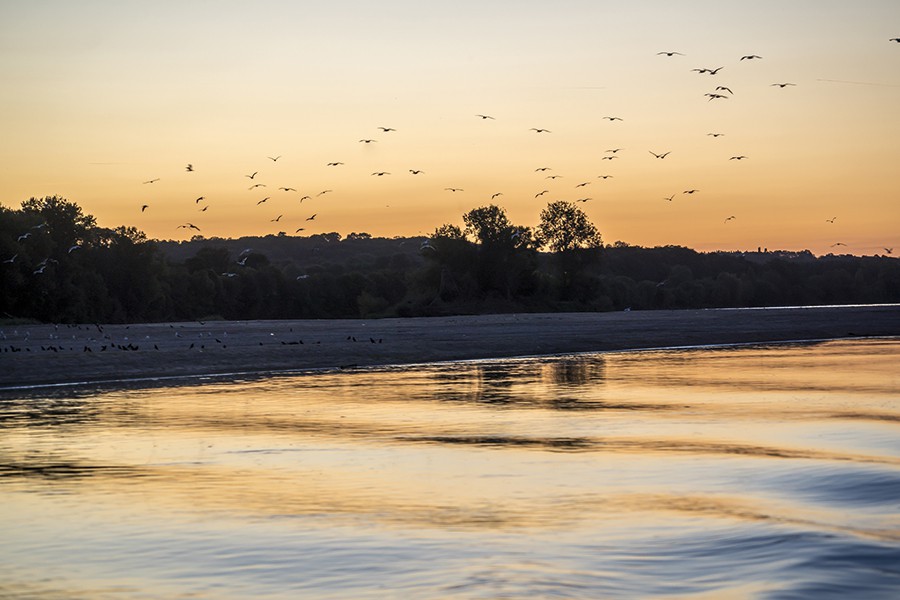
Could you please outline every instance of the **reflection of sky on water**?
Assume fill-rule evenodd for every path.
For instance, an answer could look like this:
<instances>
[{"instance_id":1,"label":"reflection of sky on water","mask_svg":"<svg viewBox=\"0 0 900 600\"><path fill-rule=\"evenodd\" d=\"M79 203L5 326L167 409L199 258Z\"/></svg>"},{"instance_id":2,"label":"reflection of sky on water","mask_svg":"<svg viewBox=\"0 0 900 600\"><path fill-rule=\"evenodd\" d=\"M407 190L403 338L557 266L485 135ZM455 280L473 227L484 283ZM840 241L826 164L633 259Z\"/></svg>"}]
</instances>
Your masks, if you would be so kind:
<instances>
[{"instance_id":1,"label":"reflection of sky on water","mask_svg":"<svg viewBox=\"0 0 900 600\"><path fill-rule=\"evenodd\" d=\"M896 557L899 541L900 451L897 361L900 343L886 340L807 345L601 354L326 373L121 390L38 393L0 399L0 496L5 507L0 526L18 544L0 551L0 563L28 572L27 565L74 564L66 530L78 529L86 560L102 581L110 578L102 563L124 561L102 545L143 557L121 566L145 573L147 587L171 585L162 538L171 538L172 552L191 552L199 528L214 539L233 534L222 550L240 555L253 545L253 560L268 563L288 587L294 582L287 567L300 554L328 545L337 556L354 554L348 546L365 543L394 551L410 545L420 550L409 571L376 554L354 560L390 579L405 574L429 590L459 584L475 598L479 588L459 583L460 572L480 565L496 579L499 564L468 548L465 567L454 563L451 539L495 550L502 563L524 554L543 556L545 574L582 566L591 596L602 591L627 596L647 573L630 562L654 554L684 564L692 550L708 554L706 561L740 561L732 538L768 540L773 531L812 537L778 542L807 549L827 538ZM765 587L762 571L741 575L722 567L722 592ZM585 551L635 573L597 581L602 566ZM759 564L790 560L783 550L760 543ZM204 547L209 578L228 561ZM651 549L654 538L677 538L681 547ZM234 574L251 595L267 592ZM272 527L301 536L289 542Z\"/></svg>"}]
</instances>

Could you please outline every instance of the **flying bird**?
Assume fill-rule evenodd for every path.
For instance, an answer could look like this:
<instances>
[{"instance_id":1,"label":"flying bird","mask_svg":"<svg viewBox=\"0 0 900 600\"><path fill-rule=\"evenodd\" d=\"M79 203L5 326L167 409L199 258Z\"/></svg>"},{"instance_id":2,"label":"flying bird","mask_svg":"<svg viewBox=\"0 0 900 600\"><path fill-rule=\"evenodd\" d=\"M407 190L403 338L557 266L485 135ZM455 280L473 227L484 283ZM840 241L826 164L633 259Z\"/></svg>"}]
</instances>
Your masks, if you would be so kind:
<instances>
[{"instance_id":1,"label":"flying bird","mask_svg":"<svg viewBox=\"0 0 900 600\"><path fill-rule=\"evenodd\" d=\"M345 164L342 162L331 162L327 163L327 166L339 166Z\"/></svg>"},{"instance_id":2,"label":"flying bird","mask_svg":"<svg viewBox=\"0 0 900 600\"><path fill-rule=\"evenodd\" d=\"M489 115L479 114L474 115L478 117L479 117L483 120L488 119L494 120L494 117Z\"/></svg>"},{"instance_id":3,"label":"flying bird","mask_svg":"<svg viewBox=\"0 0 900 600\"><path fill-rule=\"evenodd\" d=\"M268 158L274 162L276 162L280 157L281 159L281 155L274 157L266 157Z\"/></svg>"},{"instance_id":4,"label":"flying bird","mask_svg":"<svg viewBox=\"0 0 900 600\"><path fill-rule=\"evenodd\" d=\"M900 43L900 37L896 38L892 38L888 41L892 41L895 42Z\"/></svg>"},{"instance_id":5,"label":"flying bird","mask_svg":"<svg viewBox=\"0 0 900 600\"><path fill-rule=\"evenodd\" d=\"M746 60L761 59L762 57L758 55L753 54L751 55L745 55L740 58L741 61Z\"/></svg>"},{"instance_id":6,"label":"flying bird","mask_svg":"<svg viewBox=\"0 0 900 600\"><path fill-rule=\"evenodd\" d=\"M200 231L200 228L195 225L191 223L185 223L187 224L180 225L176 228L186 228L193 229L199 231Z\"/></svg>"},{"instance_id":7,"label":"flying bird","mask_svg":"<svg viewBox=\"0 0 900 600\"><path fill-rule=\"evenodd\" d=\"M10 258L3 261L3 263L11 264L14 263L14 262L18 256L18 254L15 254Z\"/></svg>"},{"instance_id":8,"label":"flying bird","mask_svg":"<svg viewBox=\"0 0 900 600\"><path fill-rule=\"evenodd\" d=\"M448 191L455 192L463 191L463 189L462 188L446 187L448 188L443 188Z\"/></svg>"},{"instance_id":9,"label":"flying bird","mask_svg":"<svg viewBox=\"0 0 900 600\"><path fill-rule=\"evenodd\" d=\"M294 192L298 191L294 188L290 187L279 187L279 190L287 192L294 191Z\"/></svg>"},{"instance_id":10,"label":"flying bird","mask_svg":"<svg viewBox=\"0 0 900 600\"><path fill-rule=\"evenodd\" d=\"M549 190L543 190L543 191L535 195L535 198L539 197L547 193L549 193Z\"/></svg>"},{"instance_id":11,"label":"flying bird","mask_svg":"<svg viewBox=\"0 0 900 600\"><path fill-rule=\"evenodd\" d=\"M194 172L193 165L189 163L189 164L186 165L186 171L189 172Z\"/></svg>"},{"instance_id":12,"label":"flying bird","mask_svg":"<svg viewBox=\"0 0 900 600\"><path fill-rule=\"evenodd\" d=\"M270 222L279 222L283 216L284 215L279 215L274 219L270 220Z\"/></svg>"},{"instance_id":13,"label":"flying bird","mask_svg":"<svg viewBox=\"0 0 900 600\"><path fill-rule=\"evenodd\" d=\"M317 213L316 213L310 216L305 219L307 221L311 221L315 219L317 215Z\"/></svg>"},{"instance_id":14,"label":"flying bird","mask_svg":"<svg viewBox=\"0 0 900 600\"><path fill-rule=\"evenodd\" d=\"M575 200L575 202L579 202L584 203L591 200L593 198L589 197L585 197L587 198L580 198Z\"/></svg>"},{"instance_id":15,"label":"flying bird","mask_svg":"<svg viewBox=\"0 0 900 600\"><path fill-rule=\"evenodd\" d=\"M388 172L379 171L381 172L373 172L372 175L381 177L382 176L391 174Z\"/></svg>"},{"instance_id":16,"label":"flying bird","mask_svg":"<svg viewBox=\"0 0 900 600\"><path fill-rule=\"evenodd\" d=\"M529 129L538 133L551 133L551 131L546 129L536 128Z\"/></svg>"},{"instance_id":17,"label":"flying bird","mask_svg":"<svg viewBox=\"0 0 900 600\"><path fill-rule=\"evenodd\" d=\"M619 117L615 116L605 116L601 118L611 121L623 121L623 119Z\"/></svg>"},{"instance_id":18,"label":"flying bird","mask_svg":"<svg viewBox=\"0 0 900 600\"><path fill-rule=\"evenodd\" d=\"M718 86L714 89L717 91L727 91L728 93L733 95L733 92L729 87L725 86Z\"/></svg>"},{"instance_id":19,"label":"flying bird","mask_svg":"<svg viewBox=\"0 0 900 600\"><path fill-rule=\"evenodd\" d=\"M266 184L264 184L258 183L253 185L249 188L247 189L251 190L260 187L266 187Z\"/></svg>"},{"instance_id":20,"label":"flying bird","mask_svg":"<svg viewBox=\"0 0 900 600\"><path fill-rule=\"evenodd\" d=\"M150 205L145 204L141 206L141 212L143 213L149 206Z\"/></svg>"},{"instance_id":21,"label":"flying bird","mask_svg":"<svg viewBox=\"0 0 900 600\"><path fill-rule=\"evenodd\" d=\"M664 159L669 153L670 155L670 151L660 154L658 154L652 151L648 151L658 159Z\"/></svg>"},{"instance_id":22,"label":"flying bird","mask_svg":"<svg viewBox=\"0 0 900 600\"><path fill-rule=\"evenodd\" d=\"M266 197L255 203L258 205L266 202L270 197Z\"/></svg>"},{"instance_id":23,"label":"flying bird","mask_svg":"<svg viewBox=\"0 0 900 600\"><path fill-rule=\"evenodd\" d=\"M384 132L392 132L396 131L396 129L388 127L384 127L380 126L379 129L380 129Z\"/></svg>"},{"instance_id":24,"label":"flying bird","mask_svg":"<svg viewBox=\"0 0 900 600\"><path fill-rule=\"evenodd\" d=\"M145 184L151 184L156 182L159 181L159 178L155 178L147 181L142 182Z\"/></svg>"},{"instance_id":25,"label":"flying bird","mask_svg":"<svg viewBox=\"0 0 900 600\"><path fill-rule=\"evenodd\" d=\"M589 183L591 182L583 182L576 185L575 188L583 187L591 184Z\"/></svg>"},{"instance_id":26,"label":"flying bird","mask_svg":"<svg viewBox=\"0 0 900 600\"><path fill-rule=\"evenodd\" d=\"M563 176L560 175L549 175L544 178L554 180Z\"/></svg>"},{"instance_id":27,"label":"flying bird","mask_svg":"<svg viewBox=\"0 0 900 600\"><path fill-rule=\"evenodd\" d=\"M730 216L726 218L724 222L726 223L731 220L733 220L737 217L733 216Z\"/></svg>"},{"instance_id":28,"label":"flying bird","mask_svg":"<svg viewBox=\"0 0 900 600\"><path fill-rule=\"evenodd\" d=\"M722 133L707 133L707 136L711 136L715 138L725 135Z\"/></svg>"},{"instance_id":29,"label":"flying bird","mask_svg":"<svg viewBox=\"0 0 900 600\"><path fill-rule=\"evenodd\" d=\"M886 254L892 254L893 250L893 247L883 247L884 250ZM899 41L900 41L900 40L896 40Z\"/></svg>"},{"instance_id":30,"label":"flying bird","mask_svg":"<svg viewBox=\"0 0 900 600\"><path fill-rule=\"evenodd\" d=\"M674 195L676 194L674 194L668 197L664 197L663 199L667 201L672 202L674 199Z\"/></svg>"},{"instance_id":31,"label":"flying bird","mask_svg":"<svg viewBox=\"0 0 900 600\"><path fill-rule=\"evenodd\" d=\"M681 53L674 51L662 51L657 53L657 55L665 55L669 57L676 55L683 56L685 55Z\"/></svg>"},{"instance_id":32,"label":"flying bird","mask_svg":"<svg viewBox=\"0 0 900 600\"><path fill-rule=\"evenodd\" d=\"M779 87L783 89L787 86L794 86L797 84L791 83L774 83L770 85Z\"/></svg>"},{"instance_id":33,"label":"flying bird","mask_svg":"<svg viewBox=\"0 0 900 600\"><path fill-rule=\"evenodd\" d=\"M305 200L307 199L311 199L311 196L307 195L305 195L299 199L300 204L301 203Z\"/></svg>"},{"instance_id":34,"label":"flying bird","mask_svg":"<svg viewBox=\"0 0 900 600\"><path fill-rule=\"evenodd\" d=\"M70 246L67 251L67 254L71 254L72 252L76 250L81 249L81 246L77 244Z\"/></svg>"},{"instance_id":35,"label":"flying bird","mask_svg":"<svg viewBox=\"0 0 900 600\"><path fill-rule=\"evenodd\" d=\"M620 157L616 156L618 155L615 155L611 156L605 156L601 157L601 160L612 160Z\"/></svg>"},{"instance_id":36,"label":"flying bird","mask_svg":"<svg viewBox=\"0 0 900 600\"><path fill-rule=\"evenodd\" d=\"M334 190L328 189L322 191L317 194L317 197L333 191Z\"/></svg>"},{"instance_id":37,"label":"flying bird","mask_svg":"<svg viewBox=\"0 0 900 600\"><path fill-rule=\"evenodd\" d=\"M728 160L742 160L748 158L747 156L743 155L736 155L738 156L733 156Z\"/></svg>"},{"instance_id":38,"label":"flying bird","mask_svg":"<svg viewBox=\"0 0 900 600\"><path fill-rule=\"evenodd\" d=\"M699 191L698 189L689 189L691 190L686 190L682 193L687 194L693 194Z\"/></svg>"},{"instance_id":39,"label":"flying bird","mask_svg":"<svg viewBox=\"0 0 900 600\"><path fill-rule=\"evenodd\" d=\"M721 94L711 93L707 93L703 95L710 97L709 98L709 102L715 99L726 99L729 97Z\"/></svg>"},{"instance_id":40,"label":"flying bird","mask_svg":"<svg viewBox=\"0 0 900 600\"><path fill-rule=\"evenodd\" d=\"M614 154L624 149L620 148L616 148L614 149L609 149L605 151L605 152Z\"/></svg>"},{"instance_id":41,"label":"flying bird","mask_svg":"<svg viewBox=\"0 0 900 600\"><path fill-rule=\"evenodd\" d=\"M371 139L360 139L359 142L362 143L369 144L375 142L377 142L377 140Z\"/></svg>"},{"instance_id":42,"label":"flying bird","mask_svg":"<svg viewBox=\"0 0 900 600\"><path fill-rule=\"evenodd\" d=\"M197 204L202 201L206 199L204 198L206 197L202 196L195 199L195 204Z\"/></svg>"},{"instance_id":43,"label":"flying bird","mask_svg":"<svg viewBox=\"0 0 900 600\"><path fill-rule=\"evenodd\" d=\"M17 237L17 241L20 242L28 238L31 234L31 232L27 232Z\"/></svg>"},{"instance_id":44,"label":"flying bird","mask_svg":"<svg viewBox=\"0 0 900 600\"><path fill-rule=\"evenodd\" d=\"M256 171L249 175L245 175L245 177L247 177L253 180L258 173L258 171Z\"/></svg>"},{"instance_id":45,"label":"flying bird","mask_svg":"<svg viewBox=\"0 0 900 600\"><path fill-rule=\"evenodd\" d=\"M305 228L304 227L300 227L295 230L295 233L298 233L305 230Z\"/></svg>"},{"instance_id":46,"label":"flying bird","mask_svg":"<svg viewBox=\"0 0 900 600\"><path fill-rule=\"evenodd\" d=\"M598 175L598 178L604 179L608 179L614 177L611 175Z\"/></svg>"},{"instance_id":47,"label":"flying bird","mask_svg":"<svg viewBox=\"0 0 900 600\"><path fill-rule=\"evenodd\" d=\"M541 167L535 169L535 172L544 172L552 169L548 167Z\"/></svg>"},{"instance_id":48,"label":"flying bird","mask_svg":"<svg viewBox=\"0 0 900 600\"><path fill-rule=\"evenodd\" d=\"M492 200L497 197L503 195L503 193L501 192L496 193L492 194L491 199Z\"/></svg>"},{"instance_id":49,"label":"flying bird","mask_svg":"<svg viewBox=\"0 0 900 600\"><path fill-rule=\"evenodd\" d=\"M837 243L832 244L831 247L842 246L846 246L846 244L841 242L837 242Z\"/></svg>"},{"instance_id":50,"label":"flying bird","mask_svg":"<svg viewBox=\"0 0 900 600\"><path fill-rule=\"evenodd\" d=\"M836 216L830 219L826 219L826 222L828 222L833 224L837 217Z\"/></svg>"}]
</instances>

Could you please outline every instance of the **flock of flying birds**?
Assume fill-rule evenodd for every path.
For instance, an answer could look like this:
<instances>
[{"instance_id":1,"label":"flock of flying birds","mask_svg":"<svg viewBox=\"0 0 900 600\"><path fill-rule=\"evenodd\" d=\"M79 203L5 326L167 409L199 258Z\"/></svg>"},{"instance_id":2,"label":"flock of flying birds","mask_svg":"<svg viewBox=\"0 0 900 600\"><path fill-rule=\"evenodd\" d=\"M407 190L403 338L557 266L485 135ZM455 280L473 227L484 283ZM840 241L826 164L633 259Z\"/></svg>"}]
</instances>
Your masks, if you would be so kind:
<instances>
[{"instance_id":1,"label":"flock of flying birds","mask_svg":"<svg viewBox=\"0 0 900 600\"><path fill-rule=\"evenodd\" d=\"M725 85L716 85L714 89L704 95L708 102L728 100L734 96L732 89ZM263 191L269 186L256 178L261 171L255 170L245 176L250 182L249 190L253 191L258 190ZM714 77L727 67L715 66L690 69L700 75ZM623 148L616 147L605 150L599 160L612 161L620 158ZM324 189L313 195L300 195L298 204L321 197L334 191L330 189ZM294 231L295 235L305 231L307 222L314 221L319 214L314 212L307 216ZM193 201L200 212L205 212L210 208L205 196L199 196ZM664 160L671 154L670 150L660 151L648 149L649 154L658 160ZM745 54L739 58L739 63L764 60L762 56L755 54ZM192 222L186 222L177 228L200 232L201 228ZM793 82L780 81L769 85L781 89L796 86ZM657 55L669 58L685 55L676 51L660 51ZM552 134L551 130L541 127L533 127L528 130L540 135ZM359 144L368 145L378 143L379 139L364 137L358 140ZM295 187L283 186L276 189L281 193L299 193ZM748 161L748 155L737 154L729 157L728 161ZM268 220L281 228L284 214L282 213ZM389 177L392 173L387 171L373 171L371 177ZM325 164L328 168L336 168L344 166L344 161L332 161ZM391 134L397 131L392 127L382 126L377 128L383 134ZM485 121L492 120L496 118L489 114L475 114L475 118ZM611 115L600 117L610 122L624 121L622 117ZM446 187L442 189L448 193L464 192L462 187ZM273 198L270 194L254 202L258 207ZM691 195L699 193L700 189L690 188L682 191L682 195ZM425 171L410 168L407 173L414 176L422 175ZM725 133L715 131L705 134L712 138L722 137ZM581 189L591 184L590 180L576 184L574 189ZM539 198L551 192L546 188L536 193L534 197ZM737 215L729 215L724 220L724 225L737 219ZM551 167L539 167L534 171L544 173L551 171ZM562 176L555 174L544 174L548 180L555 180ZM664 201L673 202L678 193L663 197ZM583 203L590 201L592 197L581 197L574 201ZM281 155L266 157L274 163L281 159ZM596 178L606 180L614 176L602 173ZM185 168L186 172L194 172L194 164L187 164ZM142 182L146 184L152 184L160 180L158 177ZM150 204L142 204L141 213L150 208ZM837 216L824 220L830 224L834 224ZM491 197L491 201L500 196L503 192L496 192ZM841 242L836 242L832 247L847 246ZM888 255L892 253L892 248L883 248ZM900 38L893 38L889 41L900 42Z\"/></svg>"},{"instance_id":2,"label":"flock of flying birds","mask_svg":"<svg viewBox=\"0 0 900 600\"><path fill-rule=\"evenodd\" d=\"M725 85L716 85L713 90L704 94L708 102L726 101L734 96L732 89ZM268 189L268 184L259 179L260 169L243 175L249 182L248 190L265 193ZM701 76L716 77L726 66L691 68ZM604 151L600 161L612 161L620 158L625 148L615 147ZM206 196L201 195L192 200L196 212L204 213L211 208ZM305 231L307 224L317 218L318 212L308 212L294 230L295 235ZM313 194L302 195L298 199L298 206L305 201L312 201L334 191L331 189L324 189ZM699 189L689 188L661 199L672 203L678 195L693 195L699 193ZM656 160L664 160L671 154L670 150L647 149ZM552 168L543 166L534 169L551 181L560 178L558 174L548 173ZM176 227L190 231L202 232L201 228L190 220ZM762 56L755 54L747 54L740 57L739 63L764 60ZM295 187L283 186L276 188L279 194L300 194ZM537 135L550 135L553 131L542 127L533 127L528 130ZM795 86L795 82L771 82L771 87L782 89ZM656 55L668 58L685 55L676 51L661 51ZM286 214L282 213L268 220L280 228ZM377 128L382 135L394 134L397 130L392 127L382 126ZM378 143L377 138L363 137L358 140L359 144L368 145ZM600 117L611 123L625 120L620 116L608 115ZM336 169L344 166L345 162L336 160L326 163L327 167ZM477 114L473 116L482 121L492 121L496 118L489 114ZM729 160L740 162L749 159L745 154L731 155ZM373 171L371 177L387 177L393 173L386 171ZM442 190L447 193L464 192L462 187L446 187ZM256 206L263 205L273 198L271 194L255 201ZM424 175L424 170L411 168L407 172L412 176ZM195 167L192 162L184 166L185 173L195 173ZM19 243L26 242L32 232L26 232L17 238ZM143 185L153 185L162 179L155 177L144 181ZM591 180L576 184L573 189L582 189L591 184ZM551 192L547 188L535 193L534 198L539 198ZM718 138L726 134L716 131L705 134L712 138ZM141 204L140 213L153 209L151 204ZM737 219L737 215L729 215L724 220L725 225ZM42 273L47 261L36 267L35 274ZM281 155L267 157L273 164L279 162ZM596 177L602 180L613 178L611 174L601 174ZM590 201L592 197L581 197L574 201L583 203ZM0 262L11 263L15 261L18 254ZM823 220L830 224L834 224L838 216ZM892 254L892 248L884 247L885 254ZM847 246L841 242L836 242L832 247ZM503 192L496 192L491 197L492 201ZM891 38L890 41L900 43L900 38ZM75 246L69 249L70 253L80 248Z\"/></svg>"}]
</instances>

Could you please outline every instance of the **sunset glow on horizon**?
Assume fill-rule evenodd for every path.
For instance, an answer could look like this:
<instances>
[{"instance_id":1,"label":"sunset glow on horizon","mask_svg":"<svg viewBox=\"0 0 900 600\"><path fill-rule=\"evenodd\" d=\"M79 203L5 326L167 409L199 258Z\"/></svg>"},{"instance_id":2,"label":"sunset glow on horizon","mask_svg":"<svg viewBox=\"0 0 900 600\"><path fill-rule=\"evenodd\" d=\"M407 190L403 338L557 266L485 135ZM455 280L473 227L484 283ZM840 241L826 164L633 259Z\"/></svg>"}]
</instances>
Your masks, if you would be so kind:
<instances>
[{"instance_id":1,"label":"sunset glow on horizon","mask_svg":"<svg viewBox=\"0 0 900 600\"><path fill-rule=\"evenodd\" d=\"M27 198L58 195L77 203L103 227L134 226L156 239L189 239L195 232L178 226L194 222L204 237L365 232L382 237L428 235L444 223L461 225L464 212L490 204L502 206L515 224L534 227L548 201L577 201L609 244L619 240L643 246L680 245L700 250L805 250L863 255L900 253L900 41L900 4L894 1L834 2L642 2L626 5L606 1L421 3L393 1L211 3L49 2L0 2L0 113L4 142L0 147L0 205L15 209Z\"/></svg>"}]
</instances>

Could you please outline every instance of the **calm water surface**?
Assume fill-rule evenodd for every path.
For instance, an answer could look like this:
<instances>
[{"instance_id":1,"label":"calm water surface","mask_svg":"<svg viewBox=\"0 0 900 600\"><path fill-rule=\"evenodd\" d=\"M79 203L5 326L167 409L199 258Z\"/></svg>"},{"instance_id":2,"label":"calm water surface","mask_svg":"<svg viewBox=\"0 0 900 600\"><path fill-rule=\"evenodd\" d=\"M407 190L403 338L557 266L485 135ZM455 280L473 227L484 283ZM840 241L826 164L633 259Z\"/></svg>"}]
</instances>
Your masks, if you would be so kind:
<instances>
[{"instance_id":1,"label":"calm water surface","mask_svg":"<svg viewBox=\"0 0 900 600\"><path fill-rule=\"evenodd\" d=\"M233 598L898 598L900 585L900 340L864 340L816 344L618 353L281 376L234 381L211 380L137 389L65 389L0 392L0 598Z\"/></svg>"}]
</instances>

